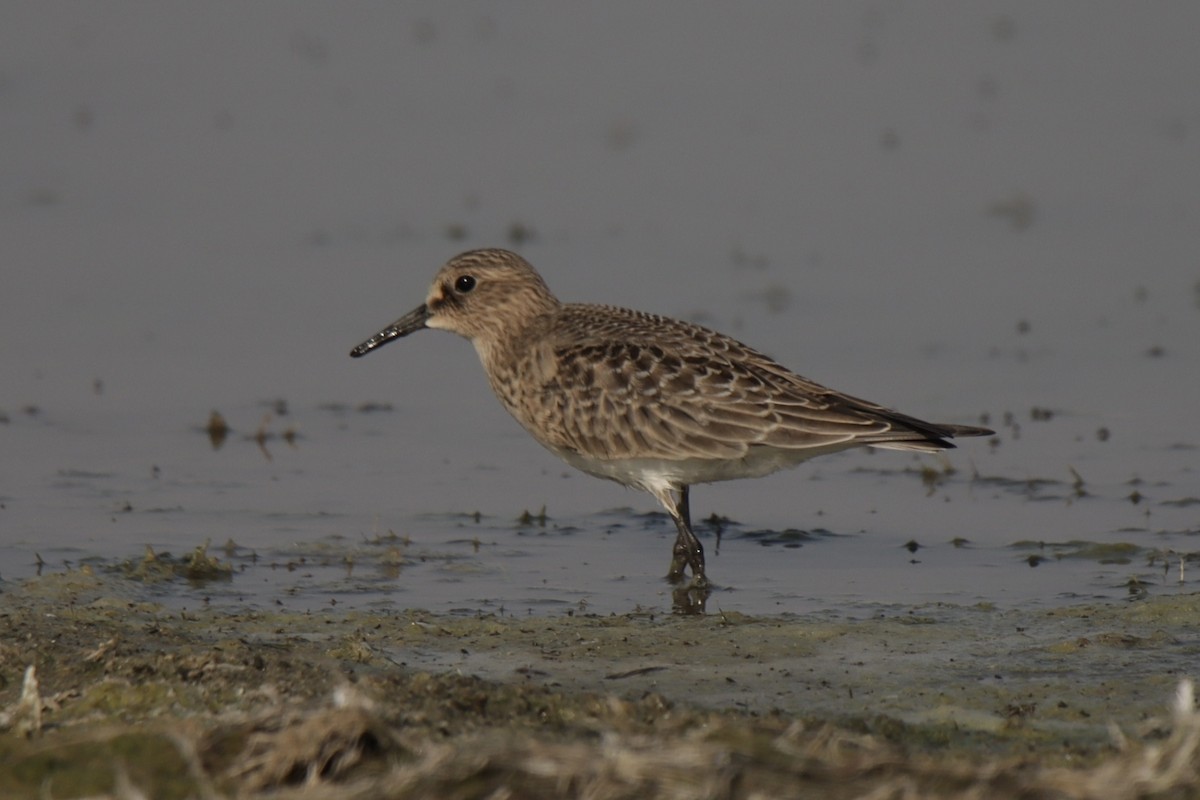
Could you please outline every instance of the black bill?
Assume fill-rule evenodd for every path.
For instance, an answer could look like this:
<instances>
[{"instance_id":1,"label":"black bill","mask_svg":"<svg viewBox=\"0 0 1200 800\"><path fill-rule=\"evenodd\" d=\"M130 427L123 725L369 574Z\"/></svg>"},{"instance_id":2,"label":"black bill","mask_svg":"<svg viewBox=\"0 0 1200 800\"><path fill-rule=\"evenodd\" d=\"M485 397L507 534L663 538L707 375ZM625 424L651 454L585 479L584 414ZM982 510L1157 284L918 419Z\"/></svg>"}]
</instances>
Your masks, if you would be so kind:
<instances>
[{"instance_id":1,"label":"black bill","mask_svg":"<svg viewBox=\"0 0 1200 800\"><path fill-rule=\"evenodd\" d=\"M405 315L355 347L350 353L351 357L360 357L381 346L395 339L403 337L426 327L426 322L430 316L426 305L422 305Z\"/></svg>"}]
</instances>

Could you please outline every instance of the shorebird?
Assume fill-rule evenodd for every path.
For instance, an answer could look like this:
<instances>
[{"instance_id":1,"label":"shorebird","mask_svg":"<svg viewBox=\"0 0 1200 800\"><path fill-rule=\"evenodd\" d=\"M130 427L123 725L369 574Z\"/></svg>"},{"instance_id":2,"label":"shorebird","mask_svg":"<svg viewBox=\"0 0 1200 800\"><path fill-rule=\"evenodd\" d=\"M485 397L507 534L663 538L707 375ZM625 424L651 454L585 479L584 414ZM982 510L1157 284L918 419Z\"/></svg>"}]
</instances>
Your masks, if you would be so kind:
<instances>
[{"instance_id":1,"label":"shorebird","mask_svg":"<svg viewBox=\"0 0 1200 800\"><path fill-rule=\"evenodd\" d=\"M387 343L425 328L446 329L472 341L495 395L515 419L542 445L584 473L650 492L666 510L678 528L667 579L680 584L691 570L690 588L706 588L704 549L690 526L689 487L695 484L763 476L818 456L860 446L927 452L953 448L950 438L994 434L984 427L927 422L828 388L791 371L765 355L721 333L688 322L617 307L559 302L533 267L519 255L499 248L462 252L439 269L423 303L354 348L349 355L360 357Z\"/></svg>"}]
</instances>

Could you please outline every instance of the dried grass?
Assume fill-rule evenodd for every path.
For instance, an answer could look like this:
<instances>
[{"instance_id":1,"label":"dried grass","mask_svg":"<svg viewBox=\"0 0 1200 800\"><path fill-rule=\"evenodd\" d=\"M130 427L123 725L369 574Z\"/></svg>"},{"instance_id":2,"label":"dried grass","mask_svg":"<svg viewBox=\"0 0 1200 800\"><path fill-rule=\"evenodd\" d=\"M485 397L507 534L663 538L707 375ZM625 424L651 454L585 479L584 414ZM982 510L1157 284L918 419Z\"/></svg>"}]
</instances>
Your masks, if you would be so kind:
<instances>
[{"instance_id":1,"label":"dried grass","mask_svg":"<svg viewBox=\"0 0 1200 800\"><path fill-rule=\"evenodd\" d=\"M723 800L737 798L855 798L859 800L992 799L1121 800L1200 797L1200 722L1191 681L1180 681L1169 715L1149 721L1133 735L1113 730L1113 754L1102 761L1075 768L1042 764L1035 756L999 759L907 750L878 738L827 725L814 730L797 721L785 727L734 715L716 714L660 729L621 724L633 707L612 697L606 717L586 726L564 727L558 738L541 729L506 726L501 719L470 733L441 732L426 725L410 725L357 691L343 686L326 706L302 708L276 703L253 715L235 712L207 721L175 722L164 730L187 767L191 795L205 800L270 797L276 800L376 800L435 797L439 800L577 798L589 800ZM126 763L113 763L112 793L95 800L138 800L155 794L132 779ZM6 715L10 725L26 719L21 704Z\"/></svg>"},{"instance_id":2,"label":"dried grass","mask_svg":"<svg viewBox=\"0 0 1200 800\"><path fill-rule=\"evenodd\" d=\"M1170 718L1153 721L1136 741L1120 734L1116 754L1101 763L1081 768L1045 767L1030 759L989 760L906 753L878 739L828 726L812 732L799 723L770 736L743 723L716 718L715 724L666 735L609 732L559 741L541 734L494 730L436 740L388 725L369 703L344 703L308 714L282 713L252 723L242 752L218 782L234 797L270 796L282 800L381 800L385 798L492 798L585 798L589 800L771 798L821 797L872 800L1051 798L1069 800L1200 797L1200 715L1196 711L1190 682L1181 682Z\"/></svg>"}]
</instances>

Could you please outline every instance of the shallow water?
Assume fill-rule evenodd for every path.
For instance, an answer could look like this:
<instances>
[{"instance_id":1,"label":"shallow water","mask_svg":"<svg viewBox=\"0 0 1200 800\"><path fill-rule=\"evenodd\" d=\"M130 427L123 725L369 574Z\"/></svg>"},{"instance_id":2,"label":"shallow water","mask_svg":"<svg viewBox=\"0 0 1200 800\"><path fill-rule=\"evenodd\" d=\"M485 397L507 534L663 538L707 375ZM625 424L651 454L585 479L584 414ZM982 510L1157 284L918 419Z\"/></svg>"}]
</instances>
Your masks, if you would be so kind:
<instances>
[{"instance_id":1,"label":"shallow water","mask_svg":"<svg viewBox=\"0 0 1200 800\"><path fill-rule=\"evenodd\" d=\"M46 4L27 4L0 34L0 221L5 287L0 296L0 580L87 562L104 568L153 550L181 555L204 543L235 568L230 581L148 586L168 604L394 605L463 613L666 610L671 527L650 498L572 472L526 438L491 398L469 345L432 331L355 362L348 348L418 303L435 268L458 249L518 245L563 298L623 304L696 320L733 334L819 381L932 420L993 425L997 441L969 440L943 459L848 452L757 481L696 488L693 515L726 517L718 554L713 529L700 525L717 588L708 607L756 614L861 609L934 600L1015 606L1193 591L1200 509L1196 435L1188 426L1200 388L1199 152L1190 111L1199 56L1187 35L1200 11L1183 3L1151 16L1123 6L1088 8L1086 27L1060 7L928 9L858 5L691 11L684 25L665 9L586 11L531 5L493 17L468 8L378 9L352 18L313 7L265 4L215 13L143 8L132 21L109 6L74 9L69 20ZM218 450L203 429L214 408L234 428ZM567 46L584 29L588 46Z\"/></svg>"},{"instance_id":2,"label":"shallow water","mask_svg":"<svg viewBox=\"0 0 1200 800\"><path fill-rule=\"evenodd\" d=\"M232 578L189 585L181 580L146 588L172 608L216 604L302 607L391 605L460 613L600 613L669 609L673 597L663 581L675 528L648 498L571 472L535 449L509 448L510 468L447 455L425 468L407 470L395 447L409 421L402 413L324 407L290 412L267 423L274 436L294 429L293 442L233 434L215 451L203 431L180 424L175 432L102 432L116 420L73 429L44 415L11 419L8 434L24 438L30 478L4 501L8 531L3 550L6 580L33 574L39 557L51 571L87 563L100 570L142 560L145 547L178 558L208 541L210 554L233 567ZM1033 480L995 475L988 467L1009 444L981 445L973 458L954 461L865 452L840 455L761 482L743 482L694 494L694 512L717 588L709 601L709 611L870 613L877 604L984 603L1012 607L1195 590L1194 501L1161 481L1097 486L1070 478ZM618 499L634 505L557 514L566 499L583 508ZM139 441L146 452L117 461L112 454ZM45 456L70 451L78 461L56 462Z\"/></svg>"}]
</instances>

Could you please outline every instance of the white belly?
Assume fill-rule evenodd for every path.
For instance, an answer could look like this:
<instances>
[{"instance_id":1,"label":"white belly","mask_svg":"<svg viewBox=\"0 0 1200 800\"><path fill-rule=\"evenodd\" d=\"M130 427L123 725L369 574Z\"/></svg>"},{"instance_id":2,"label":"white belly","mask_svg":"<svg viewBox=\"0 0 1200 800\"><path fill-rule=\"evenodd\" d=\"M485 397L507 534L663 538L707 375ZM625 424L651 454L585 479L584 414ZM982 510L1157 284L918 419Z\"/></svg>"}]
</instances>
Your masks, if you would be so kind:
<instances>
[{"instance_id":1,"label":"white belly","mask_svg":"<svg viewBox=\"0 0 1200 800\"><path fill-rule=\"evenodd\" d=\"M856 445L844 442L821 448L787 449L767 447L753 447L744 457L737 459L664 459L642 458L602 460L555 448L549 448L572 466L590 475L615 481L624 485L651 491L666 487L677 490L690 485L764 476L780 470L793 467L810 458L846 449Z\"/></svg>"}]
</instances>

